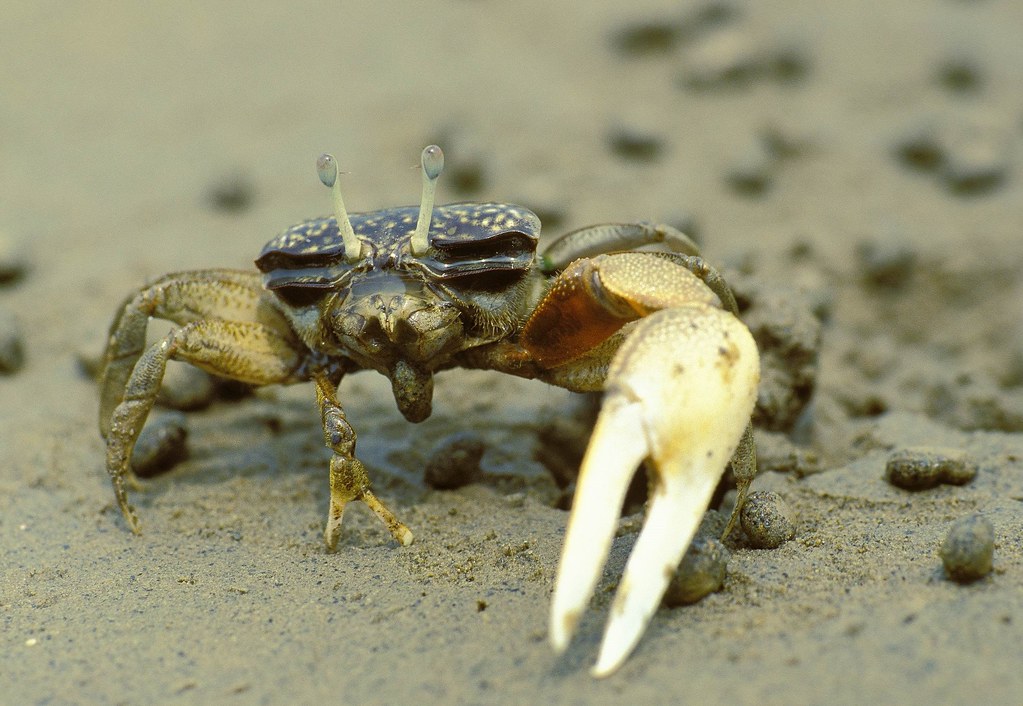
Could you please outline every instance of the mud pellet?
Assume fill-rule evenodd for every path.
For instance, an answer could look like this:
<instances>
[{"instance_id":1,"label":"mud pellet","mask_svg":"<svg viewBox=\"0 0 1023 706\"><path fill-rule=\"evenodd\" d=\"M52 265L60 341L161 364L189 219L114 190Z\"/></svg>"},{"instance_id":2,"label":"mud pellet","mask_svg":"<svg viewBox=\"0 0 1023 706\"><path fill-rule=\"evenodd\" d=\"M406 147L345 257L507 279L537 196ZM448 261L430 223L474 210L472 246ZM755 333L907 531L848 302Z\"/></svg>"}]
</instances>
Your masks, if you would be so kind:
<instances>
[{"instance_id":1,"label":"mud pellet","mask_svg":"<svg viewBox=\"0 0 1023 706\"><path fill-rule=\"evenodd\" d=\"M902 137L898 139L894 147L894 153L897 159L908 169L924 172L929 172L938 168L945 159L945 152L936 127L929 120L918 120Z\"/></svg>"},{"instance_id":2,"label":"mud pellet","mask_svg":"<svg viewBox=\"0 0 1023 706\"><path fill-rule=\"evenodd\" d=\"M161 389L158 395L158 403L169 408L187 411L201 409L209 406L213 401L216 395L216 385L211 375L197 368L183 364L168 365Z\"/></svg>"},{"instance_id":3,"label":"mud pellet","mask_svg":"<svg viewBox=\"0 0 1023 706\"><path fill-rule=\"evenodd\" d=\"M779 494L772 491L753 491L749 495L742 509L740 517L741 525L753 547L761 549L775 549L795 536L795 525L792 512L788 505Z\"/></svg>"},{"instance_id":4,"label":"mud pellet","mask_svg":"<svg viewBox=\"0 0 1023 706\"><path fill-rule=\"evenodd\" d=\"M1006 181L1011 163L1010 157L1012 138L997 116L984 112L977 112L967 117L948 123L942 137L946 155L939 169L940 175L949 191L961 195L976 195L994 190Z\"/></svg>"},{"instance_id":5,"label":"mud pellet","mask_svg":"<svg viewBox=\"0 0 1023 706\"><path fill-rule=\"evenodd\" d=\"M599 399L588 398L580 401L576 408L566 414L555 416L541 424L537 436L537 443L534 449L534 458L544 465L550 472L560 489L574 484L599 410Z\"/></svg>"},{"instance_id":6,"label":"mud pellet","mask_svg":"<svg viewBox=\"0 0 1023 706\"><path fill-rule=\"evenodd\" d=\"M896 144L895 152L899 160L906 166L920 171L934 172L950 192L963 196L972 196L990 192L1001 186L1007 179L1011 165L1010 154L1011 137L997 117L982 111L937 120L927 119L920 121Z\"/></svg>"},{"instance_id":7,"label":"mud pellet","mask_svg":"<svg viewBox=\"0 0 1023 706\"><path fill-rule=\"evenodd\" d=\"M450 436L439 444L426 465L424 479L427 485L436 489L447 490L455 489L470 484L481 475L480 464L485 448L485 443L478 435L470 433L461 433Z\"/></svg>"},{"instance_id":8,"label":"mud pellet","mask_svg":"<svg viewBox=\"0 0 1023 706\"><path fill-rule=\"evenodd\" d=\"M697 537L691 544L671 579L663 599L666 606L673 607L695 603L711 593L718 591L723 585L730 553L720 541L711 537Z\"/></svg>"},{"instance_id":9,"label":"mud pellet","mask_svg":"<svg viewBox=\"0 0 1023 706\"><path fill-rule=\"evenodd\" d=\"M865 284L880 289L898 290L906 286L910 281L914 271L917 267L918 255L904 234L892 229L886 229L879 237L858 243L856 249L859 269Z\"/></svg>"},{"instance_id":10,"label":"mud pellet","mask_svg":"<svg viewBox=\"0 0 1023 706\"><path fill-rule=\"evenodd\" d=\"M649 125L629 122L623 122L613 127L609 132L607 139L609 150L618 157L625 160L639 162L649 162L655 160L664 153L665 142L661 135Z\"/></svg>"},{"instance_id":11,"label":"mud pellet","mask_svg":"<svg viewBox=\"0 0 1023 706\"><path fill-rule=\"evenodd\" d=\"M13 374L22 368L24 364L24 345L21 327L13 314L0 308L0 374Z\"/></svg>"},{"instance_id":12,"label":"mud pellet","mask_svg":"<svg viewBox=\"0 0 1023 706\"><path fill-rule=\"evenodd\" d=\"M937 78L940 85L951 92L958 94L975 93L983 86L983 77L981 69L973 60L960 56L954 56L945 60L938 68Z\"/></svg>"},{"instance_id":13,"label":"mud pellet","mask_svg":"<svg viewBox=\"0 0 1023 706\"><path fill-rule=\"evenodd\" d=\"M923 446L900 449L891 454L886 464L885 479L891 484L907 490L922 490L936 487L941 484L962 485L972 481L978 472L977 463L964 450L953 448Z\"/></svg>"},{"instance_id":14,"label":"mud pellet","mask_svg":"<svg viewBox=\"0 0 1023 706\"><path fill-rule=\"evenodd\" d=\"M84 377L90 380L98 381L103 363L103 355L83 346L75 351L75 360L78 372Z\"/></svg>"},{"instance_id":15,"label":"mud pellet","mask_svg":"<svg viewBox=\"0 0 1023 706\"><path fill-rule=\"evenodd\" d=\"M0 284L14 282L22 278L26 273L30 266L28 253L23 241L16 240L5 232L0 232Z\"/></svg>"},{"instance_id":16,"label":"mud pellet","mask_svg":"<svg viewBox=\"0 0 1023 706\"><path fill-rule=\"evenodd\" d=\"M740 154L727 170L725 176L725 180L736 193L746 196L759 196L766 192L772 185L777 161L775 156L768 146L763 140L758 139L751 142Z\"/></svg>"},{"instance_id":17,"label":"mud pellet","mask_svg":"<svg viewBox=\"0 0 1023 706\"><path fill-rule=\"evenodd\" d=\"M652 19L624 26L614 33L611 40L613 48L622 55L632 57L659 54L667 54L676 46L680 33L679 29L673 21Z\"/></svg>"},{"instance_id":18,"label":"mud pellet","mask_svg":"<svg viewBox=\"0 0 1023 706\"><path fill-rule=\"evenodd\" d=\"M686 55L679 81L681 86L692 89L718 89L748 85L764 67L751 38L747 33L732 29L718 31L702 37L690 47Z\"/></svg>"},{"instance_id":19,"label":"mud pellet","mask_svg":"<svg viewBox=\"0 0 1023 706\"><path fill-rule=\"evenodd\" d=\"M187 457L187 430L185 416L179 413L168 413L155 418L145 426L139 436L132 453L131 464L136 474L141 477L152 477L168 470Z\"/></svg>"},{"instance_id":20,"label":"mud pellet","mask_svg":"<svg viewBox=\"0 0 1023 706\"><path fill-rule=\"evenodd\" d=\"M249 179L239 173L222 176L207 187L206 200L213 210L228 213L242 212L251 207L255 196L255 188Z\"/></svg>"},{"instance_id":21,"label":"mud pellet","mask_svg":"<svg viewBox=\"0 0 1023 706\"><path fill-rule=\"evenodd\" d=\"M949 531L940 550L940 554L947 576L960 583L967 583L985 577L992 569L994 549L994 528L991 522L981 515L971 515L955 521Z\"/></svg>"}]
</instances>

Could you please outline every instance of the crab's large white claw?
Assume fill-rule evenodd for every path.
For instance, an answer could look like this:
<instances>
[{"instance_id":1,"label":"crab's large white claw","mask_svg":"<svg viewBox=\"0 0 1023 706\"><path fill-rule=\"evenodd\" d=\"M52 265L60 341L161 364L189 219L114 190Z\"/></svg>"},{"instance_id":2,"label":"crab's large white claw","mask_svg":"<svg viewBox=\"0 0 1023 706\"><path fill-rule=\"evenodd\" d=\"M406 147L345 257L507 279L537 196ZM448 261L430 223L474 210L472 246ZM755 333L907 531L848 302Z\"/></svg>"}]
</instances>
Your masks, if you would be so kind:
<instances>
[{"instance_id":1,"label":"crab's large white claw","mask_svg":"<svg viewBox=\"0 0 1023 706\"><path fill-rule=\"evenodd\" d=\"M609 551L626 489L639 463L649 458L653 477L646 521L629 559L612 606L594 676L605 676L619 667L638 642L700 522L712 494L749 421L759 379L759 357L751 333L734 316L710 305L700 304L657 312L638 322L618 350L608 372L605 401L582 464L553 597L550 628L551 643L559 653L565 649L596 584Z\"/></svg>"}]
</instances>

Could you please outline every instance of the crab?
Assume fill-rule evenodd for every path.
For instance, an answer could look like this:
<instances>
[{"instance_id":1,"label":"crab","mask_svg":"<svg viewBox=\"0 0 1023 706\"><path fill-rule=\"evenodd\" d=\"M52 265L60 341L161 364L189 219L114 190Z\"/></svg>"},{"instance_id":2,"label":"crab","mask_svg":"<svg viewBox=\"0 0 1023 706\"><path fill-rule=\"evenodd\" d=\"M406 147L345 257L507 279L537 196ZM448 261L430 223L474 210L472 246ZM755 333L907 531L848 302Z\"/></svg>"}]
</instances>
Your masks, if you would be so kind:
<instances>
[{"instance_id":1,"label":"crab","mask_svg":"<svg viewBox=\"0 0 1023 706\"><path fill-rule=\"evenodd\" d=\"M356 436L336 395L339 382L347 373L373 369L389 378L397 407L408 421L419 422L430 416L434 373L451 368L487 369L539 380L578 392L604 392L603 403L581 466L552 600L549 636L555 651L564 652L607 558L626 489L639 465L646 462L650 487L647 518L621 579L593 674L603 677L619 667L638 643L730 460L740 493L730 530L756 469L750 420L759 378L759 354L750 332L739 320L735 299L720 274L701 258L693 241L673 227L643 223L594 225L565 234L538 254L540 219L525 207L503 203L458 203L434 206L436 183L443 168L443 152L433 144L423 150L421 205L349 214L342 199L336 159L323 154L316 163L321 181L332 190L334 215L300 222L268 242L255 262L258 271L210 269L169 274L129 295L112 324L102 366L99 424L116 501L131 531L140 533L139 519L128 500L127 485L138 485L130 465L132 449L156 399L169 360L183 361L217 375L255 385L313 382L326 445L333 452L329 464L330 503L323 538L329 551L337 548L345 505L359 499L378 515L399 545L410 545L414 535L372 491L366 469L355 454ZM155 343L147 345L147 325L152 316L177 325Z\"/></svg>"}]
</instances>

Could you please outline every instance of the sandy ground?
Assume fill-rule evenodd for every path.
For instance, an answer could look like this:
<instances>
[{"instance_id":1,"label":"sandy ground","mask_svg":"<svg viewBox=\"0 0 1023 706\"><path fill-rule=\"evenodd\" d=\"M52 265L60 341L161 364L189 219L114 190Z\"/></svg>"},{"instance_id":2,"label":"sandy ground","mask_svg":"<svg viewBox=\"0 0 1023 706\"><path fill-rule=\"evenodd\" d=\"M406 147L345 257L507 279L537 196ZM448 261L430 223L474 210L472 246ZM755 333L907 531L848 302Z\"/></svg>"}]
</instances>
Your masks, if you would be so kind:
<instances>
[{"instance_id":1,"label":"sandy ground","mask_svg":"<svg viewBox=\"0 0 1023 706\"><path fill-rule=\"evenodd\" d=\"M1008 1L697 3L469 2L434 3L226 3L185 8L179 3L5 3L0 24L0 234L22 277L0 285L0 309L19 321L26 363L0 380L0 702L15 704L118 703L970 703L1019 703L1023 689L1023 188L1022 4ZM418 150L433 140L445 146L449 167L441 199L509 199L543 215L546 235L605 220L660 220L687 226L732 279L765 351L765 383L758 417L763 487L780 491L797 514L797 537L776 550L754 550L737 535L723 590L690 607L659 611L634 655L616 675L599 683L589 676L617 576L635 538L635 517L616 541L604 578L568 654L556 659L546 641L546 619L567 513L552 506L559 492L535 453L541 422L575 408L568 392L486 373L445 373L438 378L434 417L414 427L396 413L387 381L368 373L345 380L341 393L378 492L416 532L416 544L400 549L365 507L353 508L336 555L322 548L327 462L309 386L274 390L188 414L190 457L134 496L146 533L132 537L114 508L96 427L97 390L77 361L98 351L118 302L141 282L174 269L249 265L263 243L289 224L330 210L312 162L325 149L341 156L348 207L365 210L418 201ZM882 479L888 453L920 444L965 449L980 466L973 483L909 493ZM994 572L970 586L946 580L937 551L953 520L974 512L989 518L996 530ZM434 491L422 483L422 465L450 434L467 428L486 441L482 480L455 492Z\"/></svg>"}]
</instances>

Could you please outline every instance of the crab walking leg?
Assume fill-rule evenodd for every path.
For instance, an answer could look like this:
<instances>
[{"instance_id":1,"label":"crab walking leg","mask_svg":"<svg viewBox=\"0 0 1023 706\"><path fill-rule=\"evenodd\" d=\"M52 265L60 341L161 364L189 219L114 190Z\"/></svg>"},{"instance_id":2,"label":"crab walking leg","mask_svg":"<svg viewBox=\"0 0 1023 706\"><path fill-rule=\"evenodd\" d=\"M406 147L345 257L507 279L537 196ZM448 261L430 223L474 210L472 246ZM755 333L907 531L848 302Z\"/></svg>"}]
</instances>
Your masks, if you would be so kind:
<instances>
[{"instance_id":1,"label":"crab walking leg","mask_svg":"<svg viewBox=\"0 0 1023 706\"><path fill-rule=\"evenodd\" d=\"M324 532L324 541L329 551L335 550L340 536L344 508L351 501L360 500L370 508L384 523L396 541L403 546L411 545L414 538L412 533L375 495L370 488L370 482L364 466L354 455L356 439L356 434L347 420L336 396L336 388L326 376L318 373L313 376L323 426L325 443L334 453L330 462L330 484L331 496L328 517Z\"/></svg>"},{"instance_id":2,"label":"crab walking leg","mask_svg":"<svg viewBox=\"0 0 1023 706\"><path fill-rule=\"evenodd\" d=\"M730 517L722 534L722 540L726 539L731 532L739 522L742 509L746 502L752 483L756 476L757 470L756 450L752 422L749 422L746 427L731 460L733 478L736 484L736 500Z\"/></svg>"},{"instance_id":3,"label":"crab walking leg","mask_svg":"<svg viewBox=\"0 0 1023 706\"><path fill-rule=\"evenodd\" d=\"M130 466L131 453L154 403L165 373L167 361L173 359L189 362L208 371L242 381L261 385L294 381L293 374L303 360L301 354L285 339L268 327L257 323L214 320L194 322L172 331L145 351L135 364L124 388L121 401L112 412L107 430L107 467L119 507L133 532L138 534L140 530L138 518L129 504L124 484L126 478L133 478Z\"/></svg>"},{"instance_id":4,"label":"crab walking leg","mask_svg":"<svg viewBox=\"0 0 1023 706\"><path fill-rule=\"evenodd\" d=\"M127 298L111 326L100 377L101 401L99 411L99 425L103 439L108 435L114 410L124 397L126 385L146 346L146 333L150 317L168 320L180 326L206 318L228 319L238 321L260 321L282 331L288 330L283 318L269 307L262 298L262 288L258 273L221 269L174 273L161 278Z\"/></svg>"},{"instance_id":5,"label":"crab walking leg","mask_svg":"<svg viewBox=\"0 0 1023 706\"><path fill-rule=\"evenodd\" d=\"M642 222L638 223L609 223L592 225L563 235L548 246L541 258L541 267L546 273L565 269L572 261L608 253L629 251L642 246L660 244L672 252L693 256L699 256L699 247L689 236L669 225Z\"/></svg>"},{"instance_id":6,"label":"crab walking leg","mask_svg":"<svg viewBox=\"0 0 1023 706\"><path fill-rule=\"evenodd\" d=\"M637 323L612 360L606 384L607 396L581 470L552 603L551 637L555 650L564 650L606 559L624 491L640 459L651 459L653 489L647 521L631 556L613 606L594 675L603 676L616 670L636 645L657 606L669 579L694 535L713 490L744 433L754 405L759 374L759 357L750 332L734 316L712 305L700 302L656 312Z\"/></svg>"}]
</instances>

